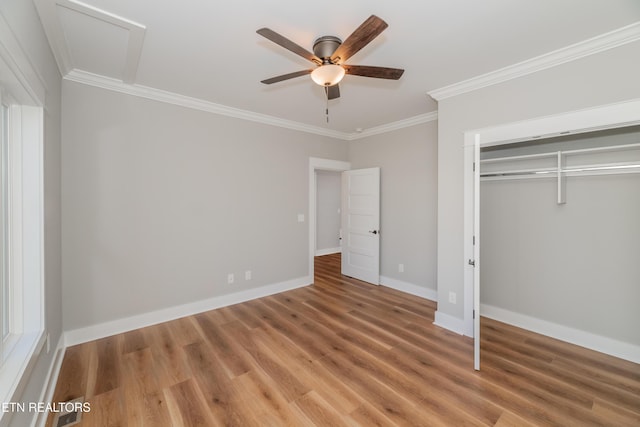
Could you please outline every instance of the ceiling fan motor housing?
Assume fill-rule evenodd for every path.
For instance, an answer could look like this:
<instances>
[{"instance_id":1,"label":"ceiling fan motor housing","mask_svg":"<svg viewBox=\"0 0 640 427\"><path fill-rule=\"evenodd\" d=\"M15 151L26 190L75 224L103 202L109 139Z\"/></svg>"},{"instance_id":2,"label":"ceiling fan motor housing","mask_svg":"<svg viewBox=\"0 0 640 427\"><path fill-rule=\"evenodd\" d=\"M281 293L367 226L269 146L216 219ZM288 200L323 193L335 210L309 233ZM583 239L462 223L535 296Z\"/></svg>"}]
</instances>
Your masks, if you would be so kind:
<instances>
[{"instance_id":1,"label":"ceiling fan motor housing","mask_svg":"<svg viewBox=\"0 0 640 427\"><path fill-rule=\"evenodd\" d=\"M324 63L331 63L330 60L331 57L338 47L342 44L342 40L337 37L333 36L322 36L315 40L313 47L313 51L316 56L322 59Z\"/></svg>"}]
</instances>

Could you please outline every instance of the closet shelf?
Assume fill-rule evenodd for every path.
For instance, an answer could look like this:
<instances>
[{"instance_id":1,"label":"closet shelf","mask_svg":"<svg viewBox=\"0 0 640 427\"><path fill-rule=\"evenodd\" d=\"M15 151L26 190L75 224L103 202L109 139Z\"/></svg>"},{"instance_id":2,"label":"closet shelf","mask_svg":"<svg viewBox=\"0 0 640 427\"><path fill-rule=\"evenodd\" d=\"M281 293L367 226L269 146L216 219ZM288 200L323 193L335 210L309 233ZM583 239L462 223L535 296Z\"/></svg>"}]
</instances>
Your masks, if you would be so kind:
<instances>
[{"instance_id":1,"label":"closet shelf","mask_svg":"<svg viewBox=\"0 0 640 427\"><path fill-rule=\"evenodd\" d=\"M566 199L566 178L573 177L619 174L640 173L640 143L560 151L486 159L480 161L480 180L486 181L545 178L551 178L557 180L557 204L564 204ZM628 150L631 155L626 157L633 157L631 161L602 162L610 159L605 158L598 162L587 163L567 166L567 159L574 155L584 162L584 158L603 153L623 152ZM554 159L554 166L533 168L527 167L517 168L517 162L541 159ZM509 169L499 170L482 171L482 165L496 164L512 162ZM552 162L545 161L546 165Z\"/></svg>"},{"instance_id":2,"label":"closet shelf","mask_svg":"<svg viewBox=\"0 0 640 427\"><path fill-rule=\"evenodd\" d=\"M481 178L522 177L528 176L535 177L554 177L559 173L569 176L595 175L619 173L640 173L640 162L618 162L620 163L599 164L595 164L567 167L562 169L552 168L523 169L517 170L493 171L479 174Z\"/></svg>"}]
</instances>

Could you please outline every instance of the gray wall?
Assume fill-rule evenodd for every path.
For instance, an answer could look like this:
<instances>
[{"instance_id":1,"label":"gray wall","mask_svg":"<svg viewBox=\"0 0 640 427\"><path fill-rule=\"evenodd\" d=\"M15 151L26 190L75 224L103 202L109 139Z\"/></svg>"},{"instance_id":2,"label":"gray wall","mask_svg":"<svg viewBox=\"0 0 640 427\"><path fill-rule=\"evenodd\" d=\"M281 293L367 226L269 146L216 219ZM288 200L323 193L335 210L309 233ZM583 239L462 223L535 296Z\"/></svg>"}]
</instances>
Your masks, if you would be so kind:
<instances>
[{"instance_id":1,"label":"gray wall","mask_svg":"<svg viewBox=\"0 0 640 427\"><path fill-rule=\"evenodd\" d=\"M436 291L436 261L437 163L437 122L433 121L423 124L350 142L349 147L349 159L353 169L373 167L381 167L381 275ZM405 268L404 274L398 271L398 266L401 262Z\"/></svg>"},{"instance_id":2,"label":"gray wall","mask_svg":"<svg viewBox=\"0 0 640 427\"><path fill-rule=\"evenodd\" d=\"M340 213L341 205L341 173L329 171L316 171L316 182L317 186L316 201L316 251L340 248L340 239L341 217Z\"/></svg>"},{"instance_id":3,"label":"gray wall","mask_svg":"<svg viewBox=\"0 0 640 427\"><path fill-rule=\"evenodd\" d=\"M40 76L46 88L46 99L44 117L44 208L45 212L44 235L44 251L45 269L44 273L45 311L45 329L50 335L52 349L49 354L43 351L37 361L28 383L20 400L24 402L38 401L46 383L48 371L55 355L55 347L62 333L61 282L61 258L60 254L61 234L60 168L60 144L61 78L32 1L16 0L3 0L0 4L0 12L8 23L33 67ZM29 425L34 414L24 413L13 416L12 425L19 426Z\"/></svg>"},{"instance_id":4,"label":"gray wall","mask_svg":"<svg viewBox=\"0 0 640 427\"><path fill-rule=\"evenodd\" d=\"M308 157L344 160L348 157L346 142L183 108L65 81L63 85L63 236L64 328L70 330L177 305L308 276ZM235 284L227 285L227 273L235 273ZM244 281L244 270L252 270L252 281ZM305 223L299 223L296 216L305 214Z\"/></svg>"},{"instance_id":5,"label":"gray wall","mask_svg":"<svg viewBox=\"0 0 640 427\"><path fill-rule=\"evenodd\" d=\"M464 208L463 197L464 159L463 148L465 131L512 122L577 110L640 97L640 85L637 77L640 73L640 42L635 42L548 69L466 94L439 101L438 161L438 310L462 320L463 316L464 274L465 264L463 242ZM450 290L458 294L458 304L450 304L446 298ZM580 295L574 295L576 302Z\"/></svg>"},{"instance_id":6,"label":"gray wall","mask_svg":"<svg viewBox=\"0 0 640 427\"><path fill-rule=\"evenodd\" d=\"M538 179L481 182L481 303L486 304L636 345L640 344L640 334L637 328L640 323L640 311L637 306L640 299L640 267L638 260L640 250L640 174L569 177L566 184L567 204L561 205L556 204L556 181L552 179Z\"/></svg>"},{"instance_id":7,"label":"gray wall","mask_svg":"<svg viewBox=\"0 0 640 427\"><path fill-rule=\"evenodd\" d=\"M640 344L640 333L630 325L640 324L640 313L635 302L640 300L640 265L636 262L640 248L640 174L579 177L567 177L566 204L557 205L556 178L481 182L481 285L481 303L538 318L633 344ZM636 126L493 147L482 153L482 157L494 158L588 148L640 143L640 127ZM640 161L640 149L567 155L567 165L601 164L624 161ZM514 170L528 166L507 160L496 164L501 170Z\"/></svg>"}]
</instances>

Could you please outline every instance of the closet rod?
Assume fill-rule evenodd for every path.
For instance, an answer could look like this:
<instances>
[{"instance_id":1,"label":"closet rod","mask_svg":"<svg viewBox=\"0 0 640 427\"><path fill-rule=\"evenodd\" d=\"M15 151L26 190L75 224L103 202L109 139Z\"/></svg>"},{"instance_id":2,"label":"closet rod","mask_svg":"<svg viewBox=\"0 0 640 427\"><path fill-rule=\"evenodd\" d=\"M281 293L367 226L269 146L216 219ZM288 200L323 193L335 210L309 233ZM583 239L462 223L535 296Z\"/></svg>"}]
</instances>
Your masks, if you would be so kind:
<instances>
[{"instance_id":1,"label":"closet rod","mask_svg":"<svg viewBox=\"0 0 640 427\"><path fill-rule=\"evenodd\" d=\"M619 162L621 163L609 164L596 164L577 166L565 167L562 171L563 173L576 172L580 172L614 170L622 170L629 169L640 168L640 163L634 162Z\"/></svg>"},{"instance_id":2,"label":"closet rod","mask_svg":"<svg viewBox=\"0 0 640 427\"><path fill-rule=\"evenodd\" d=\"M564 174L573 174L588 175L592 172L617 171L621 173L640 173L640 163L631 163L627 164L607 165L594 165L576 166L563 169L560 172ZM535 170L505 171L499 171L483 173L479 174L481 178L495 178L504 177L527 176L555 176L559 172L555 169L539 169Z\"/></svg>"},{"instance_id":3,"label":"closet rod","mask_svg":"<svg viewBox=\"0 0 640 427\"><path fill-rule=\"evenodd\" d=\"M582 149L578 149L562 151L562 154L582 154L594 152L611 151L622 151L631 149L640 148L640 143L632 143L634 144L629 144L612 146L598 147Z\"/></svg>"},{"instance_id":4,"label":"closet rod","mask_svg":"<svg viewBox=\"0 0 640 427\"><path fill-rule=\"evenodd\" d=\"M531 159L540 158L551 158L556 157L558 151L553 151L555 152L550 152L544 153L523 155L503 157L491 158L487 159L483 159L480 161L482 165L483 164L501 162L515 160Z\"/></svg>"},{"instance_id":5,"label":"closet rod","mask_svg":"<svg viewBox=\"0 0 640 427\"><path fill-rule=\"evenodd\" d=\"M489 177L512 176L539 175L554 175L558 172L556 168L543 168L539 169L517 170L496 171L490 172L480 173L480 177Z\"/></svg>"}]
</instances>

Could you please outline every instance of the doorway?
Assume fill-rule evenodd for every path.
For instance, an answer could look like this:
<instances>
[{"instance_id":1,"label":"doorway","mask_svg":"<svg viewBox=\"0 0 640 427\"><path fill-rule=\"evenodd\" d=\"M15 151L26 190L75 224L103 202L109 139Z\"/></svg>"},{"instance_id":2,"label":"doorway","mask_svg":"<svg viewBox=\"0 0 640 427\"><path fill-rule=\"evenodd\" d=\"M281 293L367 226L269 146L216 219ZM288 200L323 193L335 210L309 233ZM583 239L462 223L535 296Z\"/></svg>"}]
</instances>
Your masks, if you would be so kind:
<instances>
[{"instance_id":1,"label":"doorway","mask_svg":"<svg viewBox=\"0 0 640 427\"><path fill-rule=\"evenodd\" d=\"M308 275L309 283L313 283L315 264L314 258L316 253L317 243L317 183L316 178L317 172L336 172L340 173L345 171L350 170L351 166L349 162L310 157L309 162L309 199L308 218L309 230L308 267L309 265Z\"/></svg>"},{"instance_id":2,"label":"doorway","mask_svg":"<svg viewBox=\"0 0 640 427\"><path fill-rule=\"evenodd\" d=\"M333 171L317 170L315 175L316 181L316 237L315 256L322 256L341 252L341 192L342 188L341 183L341 172Z\"/></svg>"}]
</instances>

